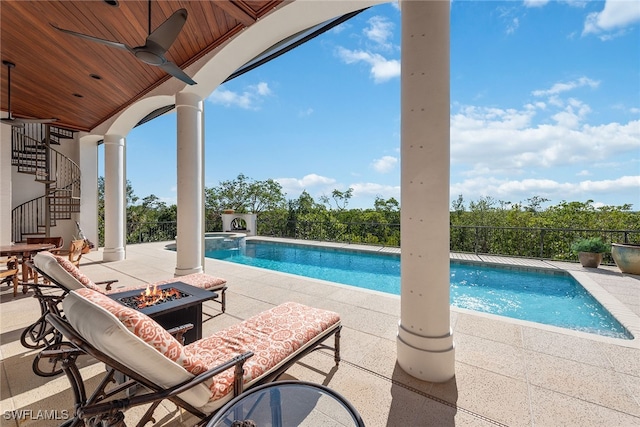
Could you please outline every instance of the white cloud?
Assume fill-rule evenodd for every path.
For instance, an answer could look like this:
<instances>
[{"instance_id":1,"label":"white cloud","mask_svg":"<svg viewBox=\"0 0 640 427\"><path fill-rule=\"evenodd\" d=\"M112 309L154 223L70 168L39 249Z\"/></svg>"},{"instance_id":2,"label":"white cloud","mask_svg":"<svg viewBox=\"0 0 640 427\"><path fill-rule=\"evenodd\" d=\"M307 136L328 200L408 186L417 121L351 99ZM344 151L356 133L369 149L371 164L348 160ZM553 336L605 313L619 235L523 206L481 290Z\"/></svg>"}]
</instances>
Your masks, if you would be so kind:
<instances>
[{"instance_id":1,"label":"white cloud","mask_svg":"<svg viewBox=\"0 0 640 427\"><path fill-rule=\"evenodd\" d=\"M398 162L398 158L391 156L384 156L375 160L371 163L371 167L376 171L380 173L387 173L394 169L394 168Z\"/></svg>"},{"instance_id":2,"label":"white cloud","mask_svg":"<svg viewBox=\"0 0 640 427\"><path fill-rule=\"evenodd\" d=\"M314 111L313 108L307 108L306 110L302 110L298 112L298 117L308 117L312 115Z\"/></svg>"},{"instance_id":3,"label":"white cloud","mask_svg":"<svg viewBox=\"0 0 640 427\"><path fill-rule=\"evenodd\" d=\"M353 189L353 198L379 196L386 199L393 197L399 200L400 196L400 186L385 185L376 183L353 183L348 186Z\"/></svg>"},{"instance_id":4,"label":"white cloud","mask_svg":"<svg viewBox=\"0 0 640 427\"><path fill-rule=\"evenodd\" d=\"M392 35L393 23L383 16L374 16L367 21L369 26L364 28L363 32L368 39L376 43L378 47L387 50L392 48L392 44L388 40Z\"/></svg>"},{"instance_id":5,"label":"white cloud","mask_svg":"<svg viewBox=\"0 0 640 427\"><path fill-rule=\"evenodd\" d=\"M263 96L267 96L271 94L271 91L266 82L261 82L254 86L249 86L250 89L255 91L258 95Z\"/></svg>"},{"instance_id":6,"label":"white cloud","mask_svg":"<svg viewBox=\"0 0 640 427\"><path fill-rule=\"evenodd\" d=\"M542 7L546 5L549 1L550 0L524 0L524 6L530 8L538 7Z\"/></svg>"},{"instance_id":7,"label":"white cloud","mask_svg":"<svg viewBox=\"0 0 640 427\"><path fill-rule=\"evenodd\" d=\"M564 111L559 112L551 117L558 125L570 129L576 129L591 110L589 106L582 103L576 100L571 99Z\"/></svg>"},{"instance_id":8,"label":"white cloud","mask_svg":"<svg viewBox=\"0 0 640 427\"><path fill-rule=\"evenodd\" d=\"M617 155L636 157L640 149L640 119L626 123L612 123L596 125L585 124L584 120L591 110L589 106L574 98L561 102L563 109L550 104L543 110L530 103L520 110L465 106L460 107L458 112L451 114L451 153L452 165L472 165L468 175L479 176L497 172L514 175L539 167L548 168L585 162L593 163L607 161Z\"/></svg>"},{"instance_id":9,"label":"white cloud","mask_svg":"<svg viewBox=\"0 0 640 427\"><path fill-rule=\"evenodd\" d=\"M350 50L343 47L337 47L337 56L347 64L352 64L360 62L364 62L371 66L370 73L375 83L379 83L384 82L392 78L400 76L400 61L393 59L387 59L383 56L379 54L360 50Z\"/></svg>"},{"instance_id":10,"label":"white cloud","mask_svg":"<svg viewBox=\"0 0 640 427\"><path fill-rule=\"evenodd\" d=\"M325 191L329 187L336 184L336 180L332 178L326 177L312 173L304 176L300 179L296 178L276 178L275 180L282 186L283 190L288 196L290 198L297 198L302 191L306 190L311 193L317 191Z\"/></svg>"},{"instance_id":11,"label":"white cloud","mask_svg":"<svg viewBox=\"0 0 640 427\"><path fill-rule=\"evenodd\" d=\"M630 191L637 191L640 186L640 175L637 176L624 176L616 179L595 181L588 180L574 183L570 182L560 182L550 179L534 179L512 180L492 178L475 178L452 184L450 190L452 195L462 194L466 200L476 200L482 197L490 196L496 199L514 203L524 201L520 199L523 194L540 196L550 199L556 203L561 200L580 200L584 194L588 194L592 197L603 196L609 196L617 193L627 200Z\"/></svg>"},{"instance_id":12,"label":"white cloud","mask_svg":"<svg viewBox=\"0 0 640 427\"><path fill-rule=\"evenodd\" d=\"M366 49L350 49L340 46L336 47L336 54L344 63L349 64L366 63L370 68L370 74L375 83L381 83L400 76L400 60L396 59L390 59L377 52L382 51L388 52L394 50L395 47L392 42L394 24L388 18L381 16L374 16L367 21L368 25L362 30L364 35L368 41L373 42L368 44Z\"/></svg>"},{"instance_id":13,"label":"white cloud","mask_svg":"<svg viewBox=\"0 0 640 427\"><path fill-rule=\"evenodd\" d=\"M373 205L373 198L379 196L386 199L393 197L399 200L400 196L400 186L389 185L369 182L364 182L352 183L348 185L340 184L336 179L311 173L301 178L279 178L275 179L282 187L287 199L297 199L303 191L307 191L318 203L321 196L330 194L335 189L345 190L348 188L353 188L353 194L349 206L354 207L371 208Z\"/></svg>"},{"instance_id":14,"label":"white cloud","mask_svg":"<svg viewBox=\"0 0 640 427\"><path fill-rule=\"evenodd\" d=\"M546 6L551 0L524 0L523 3L526 8L534 8ZM560 0L561 4L562 3L568 4L569 6L582 8L586 5L589 0Z\"/></svg>"},{"instance_id":15,"label":"white cloud","mask_svg":"<svg viewBox=\"0 0 640 427\"><path fill-rule=\"evenodd\" d=\"M517 18L513 18L511 22L507 25L507 31L506 29L507 34L513 34L518 29L519 25L519 18L515 17Z\"/></svg>"},{"instance_id":16,"label":"white cloud","mask_svg":"<svg viewBox=\"0 0 640 427\"><path fill-rule=\"evenodd\" d=\"M564 0L563 2L567 4L572 7L580 8L584 8L590 0Z\"/></svg>"},{"instance_id":17,"label":"white cloud","mask_svg":"<svg viewBox=\"0 0 640 427\"><path fill-rule=\"evenodd\" d=\"M591 174L592 173L587 170L583 170L579 172L575 175L578 176L590 176Z\"/></svg>"},{"instance_id":18,"label":"white cloud","mask_svg":"<svg viewBox=\"0 0 640 427\"><path fill-rule=\"evenodd\" d=\"M624 28L630 26L635 23L640 21L640 3L636 0L629 1L615 0L606 0L602 11L590 13L586 18L583 31L583 36L589 34L599 34L603 32L610 32L614 30L624 30ZM622 33L606 36L602 36L601 39L608 40Z\"/></svg>"},{"instance_id":19,"label":"white cloud","mask_svg":"<svg viewBox=\"0 0 640 427\"><path fill-rule=\"evenodd\" d=\"M344 22L330 29L329 32L336 34L339 34L346 30L348 28L350 28L350 25L347 20L347 22Z\"/></svg>"},{"instance_id":20,"label":"white cloud","mask_svg":"<svg viewBox=\"0 0 640 427\"><path fill-rule=\"evenodd\" d=\"M223 86L218 87L207 99L214 104L220 104L229 107L233 106L249 110L254 110L258 109L262 99L272 94L271 90L266 82L259 82L258 84L249 86L242 92L235 92L228 90Z\"/></svg>"},{"instance_id":21,"label":"white cloud","mask_svg":"<svg viewBox=\"0 0 640 427\"><path fill-rule=\"evenodd\" d=\"M555 83L550 89L534 90L531 94L537 97L546 96L552 96L578 88L587 86L594 89L599 86L600 82L586 77L580 77L579 79L569 82Z\"/></svg>"}]
</instances>

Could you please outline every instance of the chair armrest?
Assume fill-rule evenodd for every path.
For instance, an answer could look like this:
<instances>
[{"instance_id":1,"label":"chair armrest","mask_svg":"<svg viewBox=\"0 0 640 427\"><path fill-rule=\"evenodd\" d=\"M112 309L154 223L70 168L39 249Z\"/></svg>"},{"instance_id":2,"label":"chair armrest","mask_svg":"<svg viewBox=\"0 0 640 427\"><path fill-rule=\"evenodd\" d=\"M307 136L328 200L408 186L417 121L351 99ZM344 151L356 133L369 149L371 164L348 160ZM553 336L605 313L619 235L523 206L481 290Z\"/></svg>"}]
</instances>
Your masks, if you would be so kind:
<instances>
[{"instance_id":1,"label":"chair armrest","mask_svg":"<svg viewBox=\"0 0 640 427\"><path fill-rule=\"evenodd\" d=\"M111 284L114 283L118 282L118 279L113 279L115 280L110 280L95 282L96 285L106 284L106 290L111 290Z\"/></svg>"},{"instance_id":2,"label":"chair armrest","mask_svg":"<svg viewBox=\"0 0 640 427\"><path fill-rule=\"evenodd\" d=\"M242 380L243 370L243 364L248 358L252 357L254 353L249 351L234 357L221 365L216 366L201 374L172 387L164 390L124 399L119 399L104 403L99 403L86 406L79 408L77 415L82 418L89 418L93 416L117 410L124 410L130 407L142 405L168 398L176 396L213 377L235 366L236 376L240 375L240 381Z\"/></svg>"},{"instance_id":3,"label":"chair armrest","mask_svg":"<svg viewBox=\"0 0 640 427\"><path fill-rule=\"evenodd\" d=\"M222 364L212 368L205 372L195 377L190 380L166 390L168 397L177 395L191 388L196 385L201 383L235 366L236 370L236 374L240 372L240 380L242 380L243 370L243 363L255 354L250 351L246 352L234 357L228 361Z\"/></svg>"},{"instance_id":4,"label":"chair armrest","mask_svg":"<svg viewBox=\"0 0 640 427\"><path fill-rule=\"evenodd\" d=\"M7 269L11 270L19 268L18 267L18 261L16 256L11 256L4 260L0 260L0 264L5 264L7 265Z\"/></svg>"},{"instance_id":5,"label":"chair armrest","mask_svg":"<svg viewBox=\"0 0 640 427\"><path fill-rule=\"evenodd\" d=\"M177 326L173 328L167 330L167 332L174 336L180 343L184 345L184 334L188 331L192 329L193 329L194 325L190 323L179 326Z\"/></svg>"}]
</instances>

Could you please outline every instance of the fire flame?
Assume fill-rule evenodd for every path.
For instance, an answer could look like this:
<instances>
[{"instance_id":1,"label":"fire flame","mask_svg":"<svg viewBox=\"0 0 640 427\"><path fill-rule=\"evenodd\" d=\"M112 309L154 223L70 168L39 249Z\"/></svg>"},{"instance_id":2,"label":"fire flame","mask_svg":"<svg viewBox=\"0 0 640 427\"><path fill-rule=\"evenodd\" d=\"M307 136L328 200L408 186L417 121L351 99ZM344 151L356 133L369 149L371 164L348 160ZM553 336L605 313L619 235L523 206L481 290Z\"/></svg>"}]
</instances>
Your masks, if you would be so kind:
<instances>
[{"instance_id":1,"label":"fire flame","mask_svg":"<svg viewBox=\"0 0 640 427\"><path fill-rule=\"evenodd\" d=\"M180 298L180 293L177 289L173 288L162 290L158 289L157 285L154 285L152 289L148 284L146 288L137 298L138 308L143 308L152 306L156 304L160 303L169 298Z\"/></svg>"}]
</instances>

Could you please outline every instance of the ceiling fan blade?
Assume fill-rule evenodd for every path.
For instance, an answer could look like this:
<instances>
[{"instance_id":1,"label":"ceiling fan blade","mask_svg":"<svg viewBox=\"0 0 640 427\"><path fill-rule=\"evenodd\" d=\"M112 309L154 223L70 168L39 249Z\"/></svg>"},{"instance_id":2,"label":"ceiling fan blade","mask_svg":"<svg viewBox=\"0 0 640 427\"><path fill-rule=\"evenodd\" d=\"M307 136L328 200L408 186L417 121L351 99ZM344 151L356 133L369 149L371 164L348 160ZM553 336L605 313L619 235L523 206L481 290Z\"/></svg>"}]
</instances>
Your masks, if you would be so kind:
<instances>
[{"instance_id":1,"label":"ceiling fan blade","mask_svg":"<svg viewBox=\"0 0 640 427\"><path fill-rule=\"evenodd\" d=\"M162 68L166 72L186 83L190 85L198 84L191 79L188 75L175 64L172 62L168 61L158 67Z\"/></svg>"},{"instance_id":2,"label":"ceiling fan blade","mask_svg":"<svg viewBox=\"0 0 640 427\"><path fill-rule=\"evenodd\" d=\"M176 11L147 37L147 41L151 41L163 48L165 53L168 50L177 38L187 19L187 12L184 8Z\"/></svg>"},{"instance_id":3,"label":"ceiling fan blade","mask_svg":"<svg viewBox=\"0 0 640 427\"><path fill-rule=\"evenodd\" d=\"M60 28L53 24L49 24L55 29L64 33L69 34L81 38L91 41L107 45L108 46L128 51L132 50L126 45L122 43L110 41L108 40L102 39L84 34L61 28Z\"/></svg>"}]
</instances>

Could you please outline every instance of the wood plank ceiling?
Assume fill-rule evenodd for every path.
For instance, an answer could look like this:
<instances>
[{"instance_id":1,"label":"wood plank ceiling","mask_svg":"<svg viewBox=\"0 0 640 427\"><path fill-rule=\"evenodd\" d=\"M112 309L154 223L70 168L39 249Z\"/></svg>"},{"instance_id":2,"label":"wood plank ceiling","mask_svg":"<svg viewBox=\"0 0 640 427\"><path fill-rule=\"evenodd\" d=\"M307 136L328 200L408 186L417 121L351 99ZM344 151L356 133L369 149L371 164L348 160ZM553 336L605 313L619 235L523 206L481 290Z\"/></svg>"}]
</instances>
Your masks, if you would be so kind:
<instances>
[{"instance_id":1,"label":"wood plank ceiling","mask_svg":"<svg viewBox=\"0 0 640 427\"><path fill-rule=\"evenodd\" d=\"M126 44L132 47L143 45L148 34L148 1L128 0L37 1L1 0L0 5L0 54L3 61L14 62L16 66L11 72L11 110L15 117L59 118L57 125L88 131L171 77L159 68L142 63L128 52L59 32L50 25ZM284 0L154 0L151 4L151 27L152 31L178 9L185 8L188 13L187 21L177 39L166 54L166 58L183 69L211 51L278 6ZM7 67L2 65L0 103L2 111L8 111L7 83Z\"/></svg>"}]
</instances>

